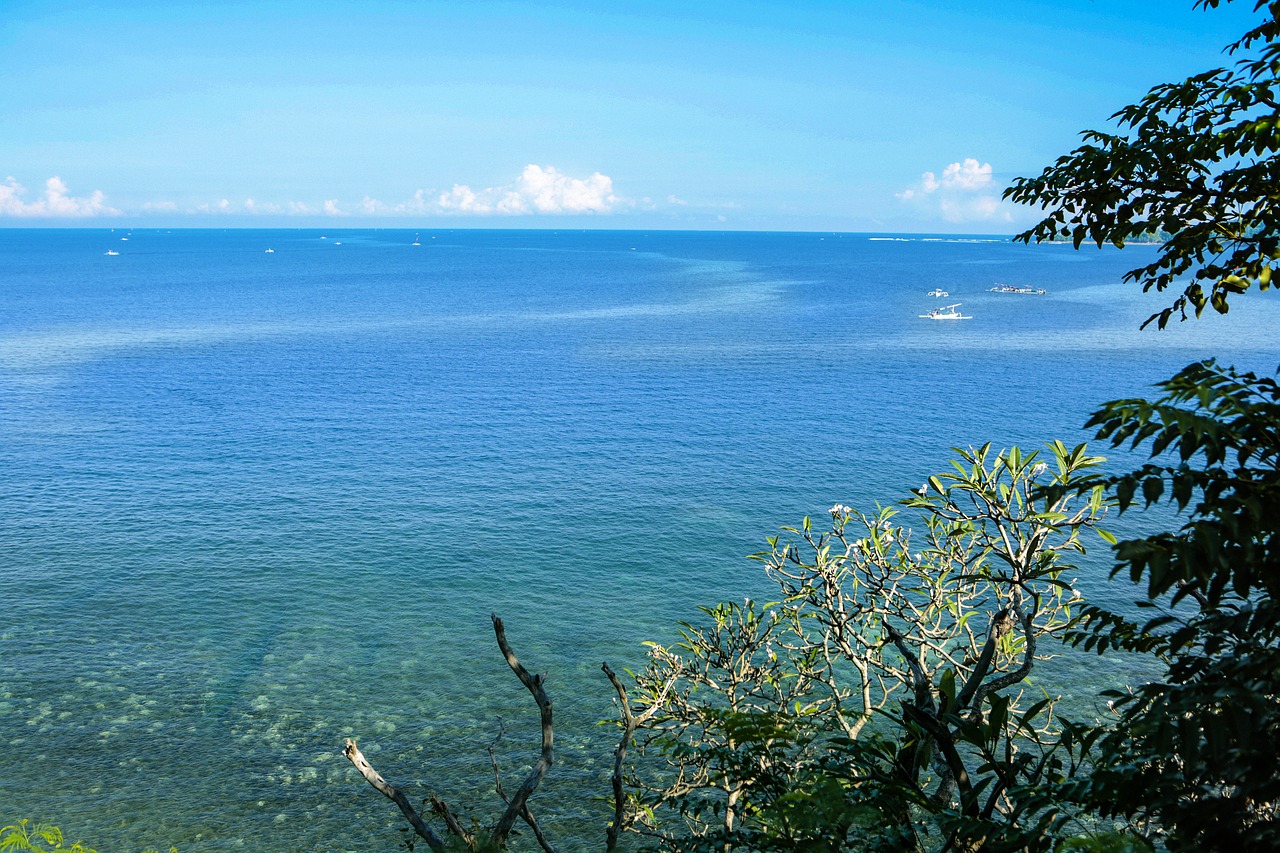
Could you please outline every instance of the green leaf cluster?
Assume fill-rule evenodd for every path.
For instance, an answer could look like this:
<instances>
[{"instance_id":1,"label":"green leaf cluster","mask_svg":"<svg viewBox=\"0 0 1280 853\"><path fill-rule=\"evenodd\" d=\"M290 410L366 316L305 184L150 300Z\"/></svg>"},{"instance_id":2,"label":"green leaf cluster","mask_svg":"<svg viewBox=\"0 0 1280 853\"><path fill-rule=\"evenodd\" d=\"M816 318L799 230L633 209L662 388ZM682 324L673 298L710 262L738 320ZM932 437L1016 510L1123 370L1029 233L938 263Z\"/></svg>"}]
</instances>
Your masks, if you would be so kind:
<instances>
[{"instance_id":1,"label":"green leaf cluster","mask_svg":"<svg viewBox=\"0 0 1280 853\"><path fill-rule=\"evenodd\" d=\"M1238 60L1231 66L1213 69L1178 82L1155 86L1143 99L1114 113L1115 130L1083 132L1083 144L1033 178L1019 178L1003 193L1006 200L1043 207L1046 217L1016 238L1025 242L1071 240L1076 248L1086 241L1121 246L1155 232L1166 235L1154 261L1127 272L1125 280L1140 283L1144 290L1183 287L1173 303L1148 319L1163 328L1176 311L1185 320L1189 309L1198 317L1207 306L1226 314L1230 298L1252 287L1267 291L1280 261L1280 28L1280 0L1254 0L1262 21L1226 50ZM1199 0L1198 8L1217 8L1220 0Z\"/></svg>"},{"instance_id":2,"label":"green leaf cluster","mask_svg":"<svg viewBox=\"0 0 1280 853\"><path fill-rule=\"evenodd\" d=\"M1186 514L1182 528L1116 544L1117 572L1126 572L1134 583L1146 582L1146 607L1156 615L1141 625L1097 607L1085 607L1071 641L1101 651L1111 646L1154 653L1166 664L1164 678L1129 692L1108 694L1121 715L1101 741L1085 800L1101 814L1128 819L1173 851L1267 851L1280 849L1280 648L1280 387L1275 380L1205 362L1191 365L1161 386L1165 394L1157 401L1123 400L1106 404L1090 422L1115 444L1149 447L1155 461L1109 482L1121 506L1148 505L1165 499Z\"/></svg>"}]
</instances>

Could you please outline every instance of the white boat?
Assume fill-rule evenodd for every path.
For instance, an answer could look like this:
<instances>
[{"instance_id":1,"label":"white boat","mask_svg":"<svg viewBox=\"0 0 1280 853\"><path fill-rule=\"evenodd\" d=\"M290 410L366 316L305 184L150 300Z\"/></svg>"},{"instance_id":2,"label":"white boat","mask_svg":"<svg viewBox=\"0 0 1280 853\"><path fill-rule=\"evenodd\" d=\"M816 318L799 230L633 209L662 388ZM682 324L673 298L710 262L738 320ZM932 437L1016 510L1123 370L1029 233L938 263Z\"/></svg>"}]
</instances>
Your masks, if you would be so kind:
<instances>
[{"instance_id":1,"label":"white boat","mask_svg":"<svg viewBox=\"0 0 1280 853\"><path fill-rule=\"evenodd\" d=\"M1048 292L1044 289L1027 286L1020 287L997 282L989 291L995 293L1002 293L1032 295L1043 295Z\"/></svg>"},{"instance_id":2,"label":"white boat","mask_svg":"<svg viewBox=\"0 0 1280 853\"><path fill-rule=\"evenodd\" d=\"M928 292L926 295L937 298L944 298L950 296L949 292L943 290L939 288L935 288L934 290Z\"/></svg>"},{"instance_id":3,"label":"white boat","mask_svg":"<svg viewBox=\"0 0 1280 853\"><path fill-rule=\"evenodd\" d=\"M119 252L112 249L109 249L105 254L109 256L118 256Z\"/></svg>"},{"instance_id":4,"label":"white boat","mask_svg":"<svg viewBox=\"0 0 1280 853\"><path fill-rule=\"evenodd\" d=\"M411 245L416 247L417 246L421 246L420 240L418 235L415 235L415 239Z\"/></svg>"},{"instance_id":5,"label":"white boat","mask_svg":"<svg viewBox=\"0 0 1280 853\"><path fill-rule=\"evenodd\" d=\"M935 320L963 320L972 319L972 315L962 315L958 310L961 303L957 303L930 310L927 314L921 315L917 315L921 318Z\"/></svg>"},{"instance_id":6,"label":"white boat","mask_svg":"<svg viewBox=\"0 0 1280 853\"><path fill-rule=\"evenodd\" d=\"M265 253L274 253L274 249L272 248L267 248L266 250L265 248Z\"/></svg>"}]
</instances>

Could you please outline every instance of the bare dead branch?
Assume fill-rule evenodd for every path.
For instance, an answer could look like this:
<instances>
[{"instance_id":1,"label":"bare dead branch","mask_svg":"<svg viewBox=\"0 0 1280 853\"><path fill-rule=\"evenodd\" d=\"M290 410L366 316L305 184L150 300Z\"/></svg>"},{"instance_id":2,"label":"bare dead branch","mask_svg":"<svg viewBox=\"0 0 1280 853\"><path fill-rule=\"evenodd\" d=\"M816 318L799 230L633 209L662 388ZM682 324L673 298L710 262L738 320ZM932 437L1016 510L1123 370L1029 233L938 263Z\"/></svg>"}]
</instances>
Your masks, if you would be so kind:
<instances>
[{"instance_id":1,"label":"bare dead branch","mask_svg":"<svg viewBox=\"0 0 1280 853\"><path fill-rule=\"evenodd\" d=\"M446 844L426 824L401 791L385 780L371 765L357 747L354 740L346 739L343 754L356 768L371 786L395 803L418 836L425 840L430 848L437 853L444 853Z\"/></svg>"},{"instance_id":2,"label":"bare dead branch","mask_svg":"<svg viewBox=\"0 0 1280 853\"><path fill-rule=\"evenodd\" d=\"M553 749L554 735L552 715L552 704L543 687L543 676L532 676L519 661L506 639L504 624L497 615L493 613L492 618L497 641L509 666L533 697L540 711L542 735L542 745L540 757L528 776L514 793L503 815L493 829L492 840L495 846L501 847L505 844L517 817L522 816L527 809L527 802L553 763Z\"/></svg>"}]
</instances>

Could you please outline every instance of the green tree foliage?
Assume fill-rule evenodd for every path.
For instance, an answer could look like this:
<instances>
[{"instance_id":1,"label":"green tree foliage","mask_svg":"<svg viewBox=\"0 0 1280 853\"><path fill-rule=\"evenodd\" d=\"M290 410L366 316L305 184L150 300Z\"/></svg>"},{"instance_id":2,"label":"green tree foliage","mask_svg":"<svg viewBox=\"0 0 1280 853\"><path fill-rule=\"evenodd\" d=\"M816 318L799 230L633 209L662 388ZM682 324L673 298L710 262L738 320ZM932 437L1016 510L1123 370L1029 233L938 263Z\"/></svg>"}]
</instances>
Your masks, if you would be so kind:
<instances>
[{"instance_id":1,"label":"green tree foliage","mask_svg":"<svg viewBox=\"0 0 1280 853\"><path fill-rule=\"evenodd\" d=\"M840 850L981 849L1050 846L1073 815L1043 791L1079 770L1079 756L1096 735L1055 721L1051 695L1029 703L1021 697L1036 663L1053 653L1080 600L1063 573L1106 507L1094 468L1102 460L1053 442L1046 464L1034 453L964 450L952 471L932 478L902 506L916 518L915 531L896 523L899 510L883 509L869 517L835 505L830 530L816 533L808 519L758 557L778 587L779 601L704 608L705 622L685 625L682 644L652 648L649 668L638 676L640 705L660 709L639 735L641 753L663 758L666 771L632 779L637 827L669 849Z\"/></svg>"},{"instance_id":2,"label":"green tree foliage","mask_svg":"<svg viewBox=\"0 0 1280 853\"><path fill-rule=\"evenodd\" d=\"M1280 0L1255 0L1255 7L1265 18L1226 50L1238 60L1230 67L1212 69L1179 82L1156 86L1139 102L1113 114L1116 130L1083 132L1084 144L1033 178L1018 178L1003 197L1044 208L1046 218L1016 238L1025 242L1070 238L1078 248L1085 240L1119 246L1155 231L1168 235L1153 262L1128 272L1125 280L1141 283L1144 290L1184 287L1173 303L1148 319L1163 328L1175 311L1185 320L1189 307L1199 316L1207 304L1220 313L1228 311L1228 298L1254 285L1266 291L1280 262L1280 86ZM1222 0L1198 0L1197 8L1216 8Z\"/></svg>"},{"instance_id":3,"label":"green tree foliage","mask_svg":"<svg viewBox=\"0 0 1280 853\"><path fill-rule=\"evenodd\" d=\"M1205 363L1190 366L1163 385L1159 401L1123 400L1106 404L1090 422L1104 439L1150 449L1152 462L1109 483L1121 510L1168 501L1186 518L1181 528L1117 544L1117 572L1146 587L1145 606L1154 613L1144 625L1089 605L1072 640L1099 651L1115 647L1157 654L1167 666L1163 679L1113 697L1120 714L1117 725L1098 742L1097 764L1084 799L1101 813L1129 819L1173 850L1277 850L1280 841L1280 608L1276 605L1280 582L1280 396L1275 381ZM1183 288L1173 303L1147 320L1163 328L1175 313L1227 312L1230 298L1252 287L1268 290L1280 257L1280 1L1255 0L1261 21L1226 49L1235 63L1152 89L1140 102L1114 113L1115 132L1086 131L1084 144L1035 177L1020 179L1004 193L1008 199L1042 206L1046 217L1018 238L1025 242L1064 239L1123 245L1147 232L1159 232L1163 241L1154 261L1125 275L1147 289ZM1215 9L1222 0L1198 0L1197 8Z\"/></svg>"},{"instance_id":4,"label":"green tree foliage","mask_svg":"<svg viewBox=\"0 0 1280 853\"><path fill-rule=\"evenodd\" d=\"M0 851L13 851L17 853L47 853L51 851L68 851L68 853L97 853L91 848L86 847L79 841L70 844L66 843L63 833L58 827L45 824L31 824L29 819L22 819L17 823L0 828Z\"/></svg>"},{"instance_id":5,"label":"green tree foliage","mask_svg":"<svg viewBox=\"0 0 1280 853\"><path fill-rule=\"evenodd\" d=\"M62 830L56 826L40 823L32 824L29 819L24 818L13 824L0 827L0 853L8 851L15 853L54 853L54 851L66 851L66 853L98 853L94 849L86 846L80 841L68 843ZM142 853L159 853L152 848ZM177 853L177 848L171 847L168 853Z\"/></svg>"},{"instance_id":6,"label":"green tree foliage","mask_svg":"<svg viewBox=\"0 0 1280 853\"><path fill-rule=\"evenodd\" d=\"M1146 583L1152 618L1141 626L1094 606L1083 608L1086 625L1073 639L1088 648L1120 647L1157 653L1168 665L1164 679L1113 697L1122 714L1116 727L1101 740L1088 800L1102 813L1131 819L1176 851L1272 851L1280 849L1280 604L1280 387L1275 380L1223 368L1210 361L1191 365L1160 386L1165 393L1158 401L1123 400L1105 404L1090 423L1115 444L1149 447L1154 461L1111 482L1121 508L1168 499L1187 514L1180 529L1118 543L1116 572L1127 572L1134 583Z\"/></svg>"}]
</instances>

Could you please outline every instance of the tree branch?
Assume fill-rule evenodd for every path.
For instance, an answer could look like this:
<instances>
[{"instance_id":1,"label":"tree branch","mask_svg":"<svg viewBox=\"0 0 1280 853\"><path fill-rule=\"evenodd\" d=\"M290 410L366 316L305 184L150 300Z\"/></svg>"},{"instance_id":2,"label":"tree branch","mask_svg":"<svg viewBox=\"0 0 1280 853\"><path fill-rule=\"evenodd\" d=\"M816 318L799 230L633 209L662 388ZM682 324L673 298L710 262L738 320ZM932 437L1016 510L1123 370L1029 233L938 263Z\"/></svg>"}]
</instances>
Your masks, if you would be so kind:
<instances>
[{"instance_id":1,"label":"tree branch","mask_svg":"<svg viewBox=\"0 0 1280 853\"><path fill-rule=\"evenodd\" d=\"M356 768L371 786L395 803L418 836L424 839L435 853L444 853L446 844L425 823L402 792L385 780L371 765L357 747L355 741L348 738L345 742L343 754Z\"/></svg>"},{"instance_id":2,"label":"tree branch","mask_svg":"<svg viewBox=\"0 0 1280 853\"><path fill-rule=\"evenodd\" d=\"M495 748L505 734L505 727L499 717L499 732L487 750L489 755L495 783L495 791L505 804L509 804L510 800L507 796L503 788L500 770L496 757ZM546 853L554 853L554 849L543 833L536 819L526 805L520 816L530 828L539 844Z\"/></svg>"},{"instance_id":3,"label":"tree branch","mask_svg":"<svg viewBox=\"0 0 1280 853\"><path fill-rule=\"evenodd\" d=\"M542 735L541 756L527 777L513 795L506 810L494 828L491 839L495 846L502 847L506 842L516 819L526 810L528 801L553 763L553 748L554 734L552 716L552 703L543 687L543 675L533 676L521 664L507 641L503 621L494 613L492 619L497 641L509 666L533 697L540 711Z\"/></svg>"},{"instance_id":4,"label":"tree branch","mask_svg":"<svg viewBox=\"0 0 1280 853\"><path fill-rule=\"evenodd\" d=\"M659 691L653 703L637 717L632 712L625 687L607 662L602 662L602 670L609 679L618 695L623 719L623 733L616 749L612 785L614 797L614 818L607 831L607 853L615 852L620 831L627 825L624 813L623 770L627 748L637 728L653 717L664 704L666 697L678 678L679 669L672 673Z\"/></svg>"}]
</instances>

